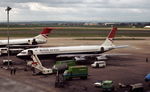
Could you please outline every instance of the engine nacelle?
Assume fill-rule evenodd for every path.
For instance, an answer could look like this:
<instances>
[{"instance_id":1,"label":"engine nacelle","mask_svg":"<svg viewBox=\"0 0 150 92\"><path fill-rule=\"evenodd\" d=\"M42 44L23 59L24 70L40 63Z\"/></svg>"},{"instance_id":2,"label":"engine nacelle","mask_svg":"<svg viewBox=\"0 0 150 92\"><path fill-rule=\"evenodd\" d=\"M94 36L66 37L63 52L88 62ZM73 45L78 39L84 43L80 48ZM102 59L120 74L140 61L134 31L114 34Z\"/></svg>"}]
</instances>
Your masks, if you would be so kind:
<instances>
[{"instance_id":1,"label":"engine nacelle","mask_svg":"<svg viewBox=\"0 0 150 92\"><path fill-rule=\"evenodd\" d=\"M87 59L84 57L75 57L73 58L77 61L85 61Z\"/></svg>"},{"instance_id":2,"label":"engine nacelle","mask_svg":"<svg viewBox=\"0 0 150 92\"><path fill-rule=\"evenodd\" d=\"M28 40L28 44L31 45L36 45L37 43L36 39L30 39L32 40Z\"/></svg>"},{"instance_id":3,"label":"engine nacelle","mask_svg":"<svg viewBox=\"0 0 150 92\"><path fill-rule=\"evenodd\" d=\"M48 40L40 39L36 39L36 42L40 44L46 43L47 41Z\"/></svg>"},{"instance_id":4,"label":"engine nacelle","mask_svg":"<svg viewBox=\"0 0 150 92\"><path fill-rule=\"evenodd\" d=\"M100 50L100 52L104 52L105 51L104 47L101 47Z\"/></svg>"},{"instance_id":5,"label":"engine nacelle","mask_svg":"<svg viewBox=\"0 0 150 92\"><path fill-rule=\"evenodd\" d=\"M105 56L101 55L102 56L97 56L96 59L99 60L105 60L109 59Z\"/></svg>"}]
</instances>

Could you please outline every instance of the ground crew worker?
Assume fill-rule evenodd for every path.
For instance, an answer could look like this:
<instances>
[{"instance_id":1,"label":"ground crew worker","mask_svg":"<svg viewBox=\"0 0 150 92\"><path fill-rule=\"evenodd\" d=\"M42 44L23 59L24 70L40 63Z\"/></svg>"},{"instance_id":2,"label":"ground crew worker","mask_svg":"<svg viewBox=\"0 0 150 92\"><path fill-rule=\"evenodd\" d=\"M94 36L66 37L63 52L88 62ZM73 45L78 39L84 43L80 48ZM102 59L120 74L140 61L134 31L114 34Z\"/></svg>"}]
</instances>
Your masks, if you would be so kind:
<instances>
[{"instance_id":1,"label":"ground crew worker","mask_svg":"<svg viewBox=\"0 0 150 92\"><path fill-rule=\"evenodd\" d=\"M11 76L13 73L14 67L9 68L11 69L10 72Z\"/></svg>"},{"instance_id":2,"label":"ground crew worker","mask_svg":"<svg viewBox=\"0 0 150 92\"><path fill-rule=\"evenodd\" d=\"M86 91L87 91L87 87L83 87L83 90Z\"/></svg>"},{"instance_id":3,"label":"ground crew worker","mask_svg":"<svg viewBox=\"0 0 150 92\"><path fill-rule=\"evenodd\" d=\"M35 73L35 68L33 67L31 67L32 72Z\"/></svg>"},{"instance_id":4,"label":"ground crew worker","mask_svg":"<svg viewBox=\"0 0 150 92\"><path fill-rule=\"evenodd\" d=\"M146 62L148 62L148 58L146 58Z\"/></svg>"},{"instance_id":5,"label":"ground crew worker","mask_svg":"<svg viewBox=\"0 0 150 92\"><path fill-rule=\"evenodd\" d=\"M17 71L16 67L13 69L14 75L16 74L16 69Z\"/></svg>"}]
</instances>

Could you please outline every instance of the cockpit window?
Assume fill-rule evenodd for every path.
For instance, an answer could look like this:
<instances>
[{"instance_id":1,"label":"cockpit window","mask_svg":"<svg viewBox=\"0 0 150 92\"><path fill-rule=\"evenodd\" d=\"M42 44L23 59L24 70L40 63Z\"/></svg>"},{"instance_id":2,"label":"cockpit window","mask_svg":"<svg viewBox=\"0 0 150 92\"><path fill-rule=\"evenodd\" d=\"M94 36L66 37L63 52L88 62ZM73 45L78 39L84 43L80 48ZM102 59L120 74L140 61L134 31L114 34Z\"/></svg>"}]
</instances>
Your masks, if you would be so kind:
<instances>
[{"instance_id":1,"label":"cockpit window","mask_svg":"<svg viewBox=\"0 0 150 92\"><path fill-rule=\"evenodd\" d=\"M26 52L21 52L21 54L26 54Z\"/></svg>"}]
</instances>

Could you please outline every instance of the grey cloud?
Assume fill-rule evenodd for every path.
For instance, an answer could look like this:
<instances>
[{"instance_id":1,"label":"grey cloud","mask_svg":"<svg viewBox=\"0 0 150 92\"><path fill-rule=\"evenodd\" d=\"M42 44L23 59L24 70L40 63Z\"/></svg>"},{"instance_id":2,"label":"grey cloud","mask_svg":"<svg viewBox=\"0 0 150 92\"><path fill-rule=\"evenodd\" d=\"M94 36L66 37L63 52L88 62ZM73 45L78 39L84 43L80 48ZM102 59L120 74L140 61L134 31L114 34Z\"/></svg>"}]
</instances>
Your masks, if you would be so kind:
<instances>
[{"instance_id":1,"label":"grey cloud","mask_svg":"<svg viewBox=\"0 0 150 92\"><path fill-rule=\"evenodd\" d=\"M147 0L1 0L0 6L11 5L9 6L14 6L20 3L26 3L35 2L45 4L49 6L50 7L76 7L83 8L87 7L92 8L150 8L150 2Z\"/></svg>"},{"instance_id":2,"label":"grey cloud","mask_svg":"<svg viewBox=\"0 0 150 92\"><path fill-rule=\"evenodd\" d=\"M0 8L3 7L9 6L13 8L16 8L13 10L14 12L17 8L18 10L15 16L13 16L14 20L28 20L26 19L33 20L58 20L56 19L65 20L109 20L120 20L132 20L130 21L137 20L150 21L149 16L150 18L150 4L149 0L1 0L0 4ZM42 5L43 8L37 7L35 7L31 5L30 6L28 5L33 3L37 3L41 5ZM35 8L39 9L38 11L34 10Z\"/></svg>"}]
</instances>

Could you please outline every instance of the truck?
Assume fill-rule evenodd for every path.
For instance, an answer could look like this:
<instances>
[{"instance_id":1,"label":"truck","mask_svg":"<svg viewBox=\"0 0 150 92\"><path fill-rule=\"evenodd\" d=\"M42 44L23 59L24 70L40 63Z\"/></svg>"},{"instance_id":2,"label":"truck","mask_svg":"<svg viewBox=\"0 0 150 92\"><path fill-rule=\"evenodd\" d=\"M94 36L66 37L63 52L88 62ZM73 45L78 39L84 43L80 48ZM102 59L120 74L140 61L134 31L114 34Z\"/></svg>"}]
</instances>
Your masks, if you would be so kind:
<instances>
[{"instance_id":1,"label":"truck","mask_svg":"<svg viewBox=\"0 0 150 92\"><path fill-rule=\"evenodd\" d=\"M91 67L95 68L99 68L106 67L106 62L104 61L95 61L92 65L91 63Z\"/></svg>"},{"instance_id":2,"label":"truck","mask_svg":"<svg viewBox=\"0 0 150 92\"><path fill-rule=\"evenodd\" d=\"M74 78L87 79L88 75L88 67L86 66L70 66L67 71L66 69L63 74L65 80L72 80L70 79Z\"/></svg>"},{"instance_id":3,"label":"truck","mask_svg":"<svg viewBox=\"0 0 150 92\"><path fill-rule=\"evenodd\" d=\"M53 65L52 70L53 68L53 73L56 73L56 71L62 69L66 69L70 66L75 66L76 64L74 60L66 60L62 61L56 61L56 63L57 64Z\"/></svg>"},{"instance_id":4,"label":"truck","mask_svg":"<svg viewBox=\"0 0 150 92\"><path fill-rule=\"evenodd\" d=\"M3 62L3 65L12 65L13 63L13 61L9 59L10 60L6 59L5 59L1 62Z\"/></svg>"}]
</instances>

